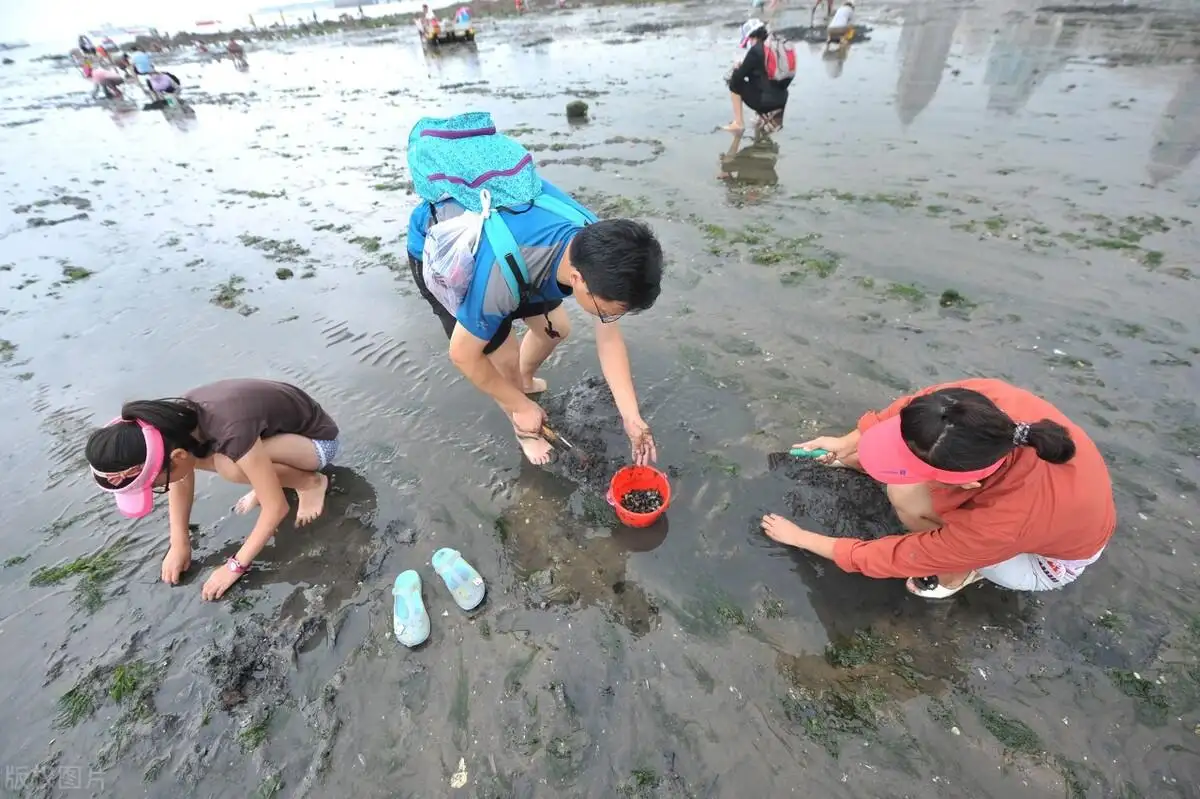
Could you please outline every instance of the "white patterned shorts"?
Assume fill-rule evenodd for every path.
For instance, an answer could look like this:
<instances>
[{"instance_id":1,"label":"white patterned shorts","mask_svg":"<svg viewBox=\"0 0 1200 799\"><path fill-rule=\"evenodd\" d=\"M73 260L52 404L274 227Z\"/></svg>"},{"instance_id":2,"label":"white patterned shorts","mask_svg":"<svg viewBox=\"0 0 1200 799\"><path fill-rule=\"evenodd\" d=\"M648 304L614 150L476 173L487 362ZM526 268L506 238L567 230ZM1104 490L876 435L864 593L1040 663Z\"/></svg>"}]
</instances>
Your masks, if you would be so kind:
<instances>
[{"instance_id":1,"label":"white patterned shorts","mask_svg":"<svg viewBox=\"0 0 1200 799\"><path fill-rule=\"evenodd\" d=\"M318 471L326 468L334 462L341 449L340 439L332 440L312 440L319 462Z\"/></svg>"},{"instance_id":2,"label":"white patterned shorts","mask_svg":"<svg viewBox=\"0 0 1200 799\"><path fill-rule=\"evenodd\" d=\"M978 569L979 574L993 583L1009 589L1023 591L1042 591L1059 589L1076 580L1088 566L1098 560L1103 551L1103 547L1094 557L1085 560L1071 561L1051 558L1030 554L1021 554L995 565Z\"/></svg>"}]
</instances>

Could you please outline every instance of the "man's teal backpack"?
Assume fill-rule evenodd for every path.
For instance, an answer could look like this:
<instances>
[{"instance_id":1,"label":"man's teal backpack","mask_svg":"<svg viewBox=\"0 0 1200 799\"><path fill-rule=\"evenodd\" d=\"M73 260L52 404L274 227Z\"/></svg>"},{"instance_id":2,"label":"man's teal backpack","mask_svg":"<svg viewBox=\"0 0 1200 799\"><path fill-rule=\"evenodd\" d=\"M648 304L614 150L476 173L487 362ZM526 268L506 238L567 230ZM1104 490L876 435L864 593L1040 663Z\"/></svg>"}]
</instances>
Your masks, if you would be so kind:
<instances>
[{"instance_id":1,"label":"man's teal backpack","mask_svg":"<svg viewBox=\"0 0 1200 799\"><path fill-rule=\"evenodd\" d=\"M515 139L498 132L490 113L468 112L444 119L423 118L416 123L409 135L407 157L414 191L430 205L434 224L428 233L437 239L435 231L441 224L450 225L455 219L437 223L436 204L451 198L476 215L487 213L482 222L482 235L486 237L493 251L507 266L504 276L514 297L523 302L530 296L531 290L528 271L517 244L497 209L534 205L582 227L597 221L596 217L544 193L531 153ZM441 270L438 264L425 264L426 284L453 313L469 288L469 280L463 285L463 243L454 271ZM459 236L468 225L459 224L451 235ZM433 245L434 251L451 247L444 241ZM445 298L447 294L454 303L451 309ZM477 248L477 241L471 241L471 253ZM431 242L427 238L426 251L430 251Z\"/></svg>"}]
</instances>

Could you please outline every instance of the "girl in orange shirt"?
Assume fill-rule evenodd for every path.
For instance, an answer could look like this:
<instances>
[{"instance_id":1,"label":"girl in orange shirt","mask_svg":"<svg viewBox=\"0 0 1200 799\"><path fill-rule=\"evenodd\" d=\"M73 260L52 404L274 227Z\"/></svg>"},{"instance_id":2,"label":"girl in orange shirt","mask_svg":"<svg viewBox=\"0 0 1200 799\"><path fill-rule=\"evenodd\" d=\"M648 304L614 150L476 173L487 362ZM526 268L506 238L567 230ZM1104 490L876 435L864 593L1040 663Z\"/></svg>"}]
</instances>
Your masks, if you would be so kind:
<instances>
[{"instance_id":1,"label":"girl in orange shirt","mask_svg":"<svg viewBox=\"0 0 1200 799\"><path fill-rule=\"evenodd\" d=\"M970 379L928 388L898 400L882 412L864 414L855 430L841 437L821 437L797 447L827 450L820 462L862 470L887 487L888 498L909 532L870 541L830 537L806 530L775 514L764 515L762 526L769 537L833 560L844 570L879 578L907 578L908 591L927 598L946 598L981 578L1014 590L1053 590L1070 583L1101 555L1115 529L1116 517L1111 481L1102 456L1092 440L1053 405L1027 391L994 379Z\"/></svg>"}]
</instances>

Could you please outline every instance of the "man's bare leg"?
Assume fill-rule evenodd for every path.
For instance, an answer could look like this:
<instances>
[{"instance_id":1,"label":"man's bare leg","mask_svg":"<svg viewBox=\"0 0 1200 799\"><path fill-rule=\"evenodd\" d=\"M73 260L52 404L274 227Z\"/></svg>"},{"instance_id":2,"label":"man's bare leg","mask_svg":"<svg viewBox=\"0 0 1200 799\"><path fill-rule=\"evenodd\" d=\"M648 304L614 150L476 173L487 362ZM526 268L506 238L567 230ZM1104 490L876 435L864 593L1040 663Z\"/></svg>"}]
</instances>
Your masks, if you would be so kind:
<instances>
[{"instance_id":1,"label":"man's bare leg","mask_svg":"<svg viewBox=\"0 0 1200 799\"><path fill-rule=\"evenodd\" d=\"M548 386L544 380L536 376L537 371L544 363L556 347L568 337L571 331L570 317L561 305L545 317L538 317L527 320L528 329L521 341L519 351L519 368L522 390L527 394L534 394L544 392ZM546 331L547 319L559 336L552 339Z\"/></svg>"},{"instance_id":2,"label":"man's bare leg","mask_svg":"<svg viewBox=\"0 0 1200 799\"><path fill-rule=\"evenodd\" d=\"M520 348L516 336L511 333L504 343L494 352L489 355L489 359L503 377L519 389L523 389L520 361ZM534 437L516 430L514 426L518 442L527 458L535 465L543 465L549 461L552 453L552 446L540 436Z\"/></svg>"}]
</instances>

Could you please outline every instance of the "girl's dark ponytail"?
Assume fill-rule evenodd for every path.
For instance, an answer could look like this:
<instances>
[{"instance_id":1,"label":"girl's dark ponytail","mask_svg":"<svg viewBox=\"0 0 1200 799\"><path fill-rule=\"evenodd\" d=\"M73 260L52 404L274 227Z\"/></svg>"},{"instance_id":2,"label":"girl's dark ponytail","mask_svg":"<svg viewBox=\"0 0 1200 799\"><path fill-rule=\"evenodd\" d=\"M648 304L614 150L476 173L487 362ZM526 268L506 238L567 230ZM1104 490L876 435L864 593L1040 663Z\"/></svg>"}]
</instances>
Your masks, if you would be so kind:
<instances>
[{"instance_id":1,"label":"girl's dark ponytail","mask_svg":"<svg viewBox=\"0 0 1200 799\"><path fill-rule=\"evenodd\" d=\"M949 471L971 471L988 467L1019 447L1031 446L1042 460L1055 464L1067 463L1075 455L1075 445L1067 428L1049 419L1028 423L1015 421L983 394L963 387L949 387L913 399L900 413L901 434L915 455L932 466Z\"/></svg>"},{"instance_id":2,"label":"girl's dark ponytail","mask_svg":"<svg viewBox=\"0 0 1200 799\"><path fill-rule=\"evenodd\" d=\"M121 418L131 421L142 421L158 429L164 440L164 445L167 452L177 449L183 449L197 457L205 457L210 454L211 447L197 440L193 435L199 424L198 408L191 401L181 398L169 398L167 399L131 401L124 404L121 410Z\"/></svg>"},{"instance_id":3,"label":"girl's dark ponytail","mask_svg":"<svg viewBox=\"0 0 1200 799\"><path fill-rule=\"evenodd\" d=\"M1028 424L1024 437L1024 444L1033 448L1041 460L1056 464L1065 464L1075 456L1076 448L1068 430L1060 424L1048 419Z\"/></svg>"},{"instance_id":4,"label":"girl's dark ponytail","mask_svg":"<svg viewBox=\"0 0 1200 799\"><path fill-rule=\"evenodd\" d=\"M140 421L155 427L162 436L166 454L181 448L199 458L207 457L211 452L211 445L197 440L193 435L199 424L198 410L194 404L185 399L159 399L128 402L121 409L121 419L130 422ZM89 436L85 449L85 456L91 466L103 472L121 471L144 462L146 457L146 446L141 430L136 424L114 424L96 430Z\"/></svg>"}]
</instances>

